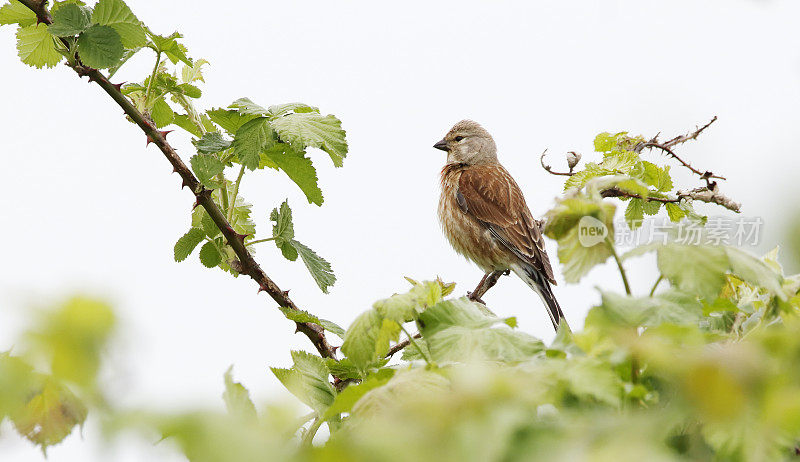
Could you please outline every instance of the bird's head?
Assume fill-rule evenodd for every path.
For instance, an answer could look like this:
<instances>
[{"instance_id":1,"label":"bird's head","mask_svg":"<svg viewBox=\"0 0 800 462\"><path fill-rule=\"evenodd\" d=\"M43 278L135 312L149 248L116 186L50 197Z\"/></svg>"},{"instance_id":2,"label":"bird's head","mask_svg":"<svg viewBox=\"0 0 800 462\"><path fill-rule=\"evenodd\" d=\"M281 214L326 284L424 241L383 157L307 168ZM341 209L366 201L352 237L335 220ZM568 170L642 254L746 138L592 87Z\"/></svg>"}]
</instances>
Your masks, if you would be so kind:
<instances>
[{"instance_id":1,"label":"bird's head","mask_svg":"<svg viewBox=\"0 0 800 462\"><path fill-rule=\"evenodd\" d=\"M462 120L453 126L443 139L436 143L433 147L448 152L447 163L463 163L469 165L492 163L497 162L496 145L490 134L479 124L470 120Z\"/></svg>"}]
</instances>

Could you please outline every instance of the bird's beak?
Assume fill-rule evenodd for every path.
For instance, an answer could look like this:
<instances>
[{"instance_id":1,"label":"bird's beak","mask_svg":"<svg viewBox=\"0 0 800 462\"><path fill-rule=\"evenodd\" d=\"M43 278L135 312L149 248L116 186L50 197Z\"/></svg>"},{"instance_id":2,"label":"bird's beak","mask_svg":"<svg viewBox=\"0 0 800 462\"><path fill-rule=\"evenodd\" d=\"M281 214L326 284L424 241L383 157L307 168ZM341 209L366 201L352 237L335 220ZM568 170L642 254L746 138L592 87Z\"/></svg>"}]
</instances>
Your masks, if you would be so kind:
<instances>
[{"instance_id":1,"label":"bird's beak","mask_svg":"<svg viewBox=\"0 0 800 462\"><path fill-rule=\"evenodd\" d=\"M444 151L449 151L446 140L442 139L432 146L435 148Z\"/></svg>"}]
</instances>

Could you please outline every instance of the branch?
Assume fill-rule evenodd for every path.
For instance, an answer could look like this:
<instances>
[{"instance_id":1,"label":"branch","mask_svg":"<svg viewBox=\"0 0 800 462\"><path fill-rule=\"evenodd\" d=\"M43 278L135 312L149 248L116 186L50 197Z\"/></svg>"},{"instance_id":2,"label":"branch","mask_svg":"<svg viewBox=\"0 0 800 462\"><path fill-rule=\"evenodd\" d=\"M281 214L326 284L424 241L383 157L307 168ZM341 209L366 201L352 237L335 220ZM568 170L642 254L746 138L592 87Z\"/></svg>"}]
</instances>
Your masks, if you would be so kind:
<instances>
[{"instance_id":1,"label":"branch","mask_svg":"<svg viewBox=\"0 0 800 462\"><path fill-rule=\"evenodd\" d=\"M544 164L544 158L547 152L546 148L540 156L540 162L544 170L553 175L571 176L574 175L573 170L574 166L570 168L569 172L556 172L551 170L551 166Z\"/></svg>"},{"instance_id":2,"label":"branch","mask_svg":"<svg viewBox=\"0 0 800 462\"><path fill-rule=\"evenodd\" d=\"M298 310L297 306L288 296L288 291L282 291L272 279L267 276L244 245L245 236L236 233L225 216L211 197L211 191L203 186L166 140L167 131L159 131L135 107L120 91L120 85L113 84L98 70L78 64L70 65L80 77L89 76L89 82L95 82L120 106L128 117L147 135L148 146L151 142L158 147L173 167L173 171L179 174L182 180L182 188L188 186L196 198L195 207L202 205L234 251L239 261L235 266L238 272L250 276L259 286L259 292L264 291L280 306ZM306 322L296 322L296 329L308 337L323 357L335 357L335 348L328 343L322 327L314 323ZM52 18L44 6L45 1L24 0L22 3L36 13L40 21L46 24L52 24Z\"/></svg>"},{"instance_id":3,"label":"branch","mask_svg":"<svg viewBox=\"0 0 800 462\"><path fill-rule=\"evenodd\" d=\"M715 115L708 123L692 132L688 134L678 136L664 143L660 143L656 140L658 135L651 140L639 145L634 149L638 152L645 148L656 148L661 150L703 179L707 181L712 178L724 180L727 178L718 175L714 175L711 171L701 172L692 166L677 155L671 148L676 145L681 144L687 141L696 139L702 132L718 119Z\"/></svg>"},{"instance_id":4,"label":"branch","mask_svg":"<svg viewBox=\"0 0 800 462\"><path fill-rule=\"evenodd\" d=\"M387 352L386 358L389 358L409 345L411 342L410 337L398 343L389 349L388 354ZM416 339L421 338L421 334L417 333L412 337Z\"/></svg>"},{"instance_id":5,"label":"branch","mask_svg":"<svg viewBox=\"0 0 800 462\"><path fill-rule=\"evenodd\" d=\"M677 197L643 197L639 194L631 193L621 190L616 187L604 190L600 193L604 197L619 197L636 198L648 201L667 203L678 203L684 199L690 199L708 203L713 203L724 207L736 213L740 213L741 204L719 193L716 183L712 183L712 187L702 187L693 189L688 191L680 190L677 193Z\"/></svg>"}]
</instances>

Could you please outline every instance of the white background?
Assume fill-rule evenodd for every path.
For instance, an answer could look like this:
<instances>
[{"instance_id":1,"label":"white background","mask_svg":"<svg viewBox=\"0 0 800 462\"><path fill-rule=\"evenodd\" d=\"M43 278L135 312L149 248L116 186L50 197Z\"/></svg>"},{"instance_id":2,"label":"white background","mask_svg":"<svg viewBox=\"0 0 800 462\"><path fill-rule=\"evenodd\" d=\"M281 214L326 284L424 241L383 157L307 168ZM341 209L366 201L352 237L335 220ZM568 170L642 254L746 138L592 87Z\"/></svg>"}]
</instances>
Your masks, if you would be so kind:
<instances>
[{"instance_id":1,"label":"white background","mask_svg":"<svg viewBox=\"0 0 800 462\"><path fill-rule=\"evenodd\" d=\"M726 175L723 192L744 203L743 213L765 221L759 253L775 246L788 219L779 213L796 194L800 89L800 2L718 1L432 2L302 1L236 2L128 0L133 11L157 33L182 32L192 57L208 59L203 110L246 96L263 105L301 100L340 117L351 147L343 169L334 169L325 153L311 152L326 200L322 208L308 204L301 192L280 174L265 171L246 176L242 189L262 233L269 233L268 212L287 197L293 208L297 238L332 262L339 281L329 295L322 295L300 262L287 262L270 242L257 250L261 265L300 307L345 326L375 300L406 289L405 275L420 279L438 276L458 283L457 294L473 288L482 273L455 254L442 237L436 217L439 173L445 154L430 147L459 119L472 117L494 134L502 161L520 184L535 215L542 215L560 192L563 178L547 175L539 165L539 154L548 147L550 165L563 168L563 152L576 149L591 161L592 139L601 130L670 137L720 116L708 132L679 150L697 167ZM180 264L173 262L173 244L188 228L192 199L166 161L99 88L80 80L65 65L45 72L26 67L16 57L13 27L0 27L0 159L0 254L0 350L11 349L33 310L79 291L112 300L120 317L119 337L103 375L115 403L164 409L221 406L222 374L230 364L259 404L287 397L267 367L289 365L289 349L312 349L247 277L236 278L202 267L194 256ZM49 451L49 460L179 460L164 442L158 446L132 439L100 448L97 425L90 420L82 440L77 433ZM498 314L519 316L520 328L549 341L551 328L538 298L516 278L505 278L484 298ZM617 269L608 264L594 269L579 285L560 284L554 289L572 326L580 327L587 309L599 300L595 285L622 291ZM0 461L40 461L42 455L4 424L0 438ZM113 80L141 81L152 66L152 55L142 51ZM635 292L645 293L656 276L652 259L634 263L631 276ZM186 161L193 152L187 134L175 132L170 138ZM699 186L682 172L674 178L680 187ZM554 263L556 244L547 242Z\"/></svg>"}]
</instances>

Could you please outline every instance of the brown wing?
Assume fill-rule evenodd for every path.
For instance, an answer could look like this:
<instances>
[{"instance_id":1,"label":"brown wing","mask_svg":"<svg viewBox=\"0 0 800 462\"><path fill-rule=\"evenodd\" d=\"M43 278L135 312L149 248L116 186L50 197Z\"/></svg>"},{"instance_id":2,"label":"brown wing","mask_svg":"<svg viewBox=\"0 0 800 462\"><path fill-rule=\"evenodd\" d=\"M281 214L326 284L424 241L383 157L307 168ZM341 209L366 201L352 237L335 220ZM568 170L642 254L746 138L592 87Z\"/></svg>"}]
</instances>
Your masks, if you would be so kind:
<instances>
[{"instance_id":1,"label":"brown wing","mask_svg":"<svg viewBox=\"0 0 800 462\"><path fill-rule=\"evenodd\" d=\"M494 165L474 166L464 169L460 177L457 198L459 205L464 212L474 217L484 224L499 241L525 262L529 263L535 269L544 274L551 283L556 284L538 225L532 216L525 202L522 192L511 176L501 165Z\"/></svg>"}]
</instances>

